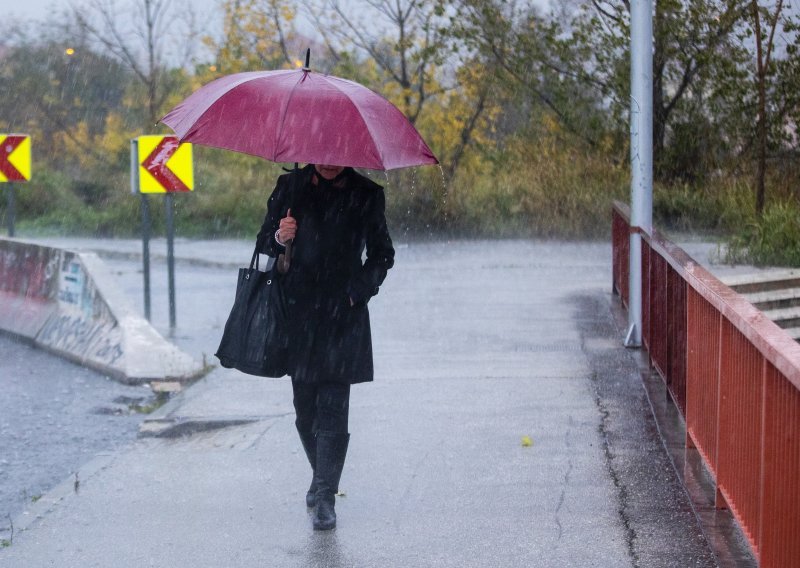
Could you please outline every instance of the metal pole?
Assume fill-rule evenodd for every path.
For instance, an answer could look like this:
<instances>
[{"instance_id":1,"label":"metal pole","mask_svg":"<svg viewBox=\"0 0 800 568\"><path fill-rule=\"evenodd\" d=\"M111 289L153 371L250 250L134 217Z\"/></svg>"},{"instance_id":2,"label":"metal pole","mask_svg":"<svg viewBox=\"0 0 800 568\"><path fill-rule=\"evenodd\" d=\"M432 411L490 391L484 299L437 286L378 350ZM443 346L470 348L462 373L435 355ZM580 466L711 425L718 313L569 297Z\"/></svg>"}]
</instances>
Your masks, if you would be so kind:
<instances>
[{"instance_id":1,"label":"metal pole","mask_svg":"<svg viewBox=\"0 0 800 568\"><path fill-rule=\"evenodd\" d=\"M12 183L7 183L7 218L8 236L13 238L15 235L15 185Z\"/></svg>"},{"instance_id":2,"label":"metal pole","mask_svg":"<svg viewBox=\"0 0 800 568\"><path fill-rule=\"evenodd\" d=\"M176 314L175 291L174 256L174 237L173 194L168 192L165 197L166 211L167 245L168 279L168 284L170 328L173 331L176 327Z\"/></svg>"},{"instance_id":3,"label":"metal pole","mask_svg":"<svg viewBox=\"0 0 800 568\"><path fill-rule=\"evenodd\" d=\"M148 198L146 194L141 194L142 225L143 265L144 289L144 313L147 320L151 321L151 296L150 273L150 253L149 246L151 231L151 221L149 203Z\"/></svg>"},{"instance_id":4,"label":"metal pole","mask_svg":"<svg viewBox=\"0 0 800 568\"><path fill-rule=\"evenodd\" d=\"M134 195L139 194L141 199L142 223L143 268L144 288L144 315L149 322L151 318L150 262L149 245L151 231L151 222L149 202L146 194L140 192L139 173L138 139L131 139L130 164L130 179L131 191Z\"/></svg>"},{"instance_id":5,"label":"metal pole","mask_svg":"<svg viewBox=\"0 0 800 568\"><path fill-rule=\"evenodd\" d=\"M625 340L625 346L636 347L642 345L642 270L641 255L642 247L640 230L652 234L652 187L653 109L652 76L653 41L652 10L652 0L631 0L631 114L630 119L631 141L631 216L629 290L629 325Z\"/></svg>"}]
</instances>

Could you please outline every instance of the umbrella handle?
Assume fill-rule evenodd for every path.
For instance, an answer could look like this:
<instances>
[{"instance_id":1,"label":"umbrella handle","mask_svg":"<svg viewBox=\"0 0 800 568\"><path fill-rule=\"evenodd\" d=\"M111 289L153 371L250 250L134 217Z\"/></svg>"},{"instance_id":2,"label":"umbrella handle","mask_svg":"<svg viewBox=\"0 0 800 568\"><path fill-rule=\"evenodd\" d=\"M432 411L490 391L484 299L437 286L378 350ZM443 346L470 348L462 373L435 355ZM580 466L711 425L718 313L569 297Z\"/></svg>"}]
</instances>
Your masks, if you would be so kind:
<instances>
[{"instance_id":1,"label":"umbrella handle","mask_svg":"<svg viewBox=\"0 0 800 568\"><path fill-rule=\"evenodd\" d=\"M291 262L291 256L293 239L291 239L286 242L285 247L285 252L279 255L278 260L278 266L277 266L279 274L286 274L289 270Z\"/></svg>"}]
</instances>

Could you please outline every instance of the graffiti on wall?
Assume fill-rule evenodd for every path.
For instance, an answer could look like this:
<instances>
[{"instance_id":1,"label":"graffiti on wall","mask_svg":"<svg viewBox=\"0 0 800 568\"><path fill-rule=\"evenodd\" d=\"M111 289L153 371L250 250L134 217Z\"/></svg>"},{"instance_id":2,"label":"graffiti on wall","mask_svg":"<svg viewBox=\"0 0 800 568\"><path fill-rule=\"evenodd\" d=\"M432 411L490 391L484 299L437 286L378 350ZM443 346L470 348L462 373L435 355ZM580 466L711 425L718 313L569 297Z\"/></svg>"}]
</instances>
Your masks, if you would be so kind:
<instances>
[{"instance_id":1,"label":"graffiti on wall","mask_svg":"<svg viewBox=\"0 0 800 568\"><path fill-rule=\"evenodd\" d=\"M58 305L58 310L53 313L35 336L36 342L50 348L68 353L74 357L111 366L122 358L124 354L121 330L109 308L82 264L79 255L59 249L0 239L0 292L6 292L12 297L23 298Z\"/></svg>"},{"instance_id":2,"label":"graffiti on wall","mask_svg":"<svg viewBox=\"0 0 800 568\"><path fill-rule=\"evenodd\" d=\"M121 331L114 321L85 319L77 311L73 314L62 313L52 316L43 327L36 339L38 343L57 350L61 350L84 359L99 362L110 366L117 362L124 354Z\"/></svg>"},{"instance_id":3,"label":"graffiti on wall","mask_svg":"<svg viewBox=\"0 0 800 568\"><path fill-rule=\"evenodd\" d=\"M80 263L76 258L63 261L60 273L58 295L59 302L81 308L83 300L86 278Z\"/></svg>"},{"instance_id":4,"label":"graffiti on wall","mask_svg":"<svg viewBox=\"0 0 800 568\"><path fill-rule=\"evenodd\" d=\"M60 250L9 241L0 241L0 291L10 292L16 296L29 298L37 300L53 300L57 283L57 276L62 254Z\"/></svg>"},{"instance_id":5,"label":"graffiti on wall","mask_svg":"<svg viewBox=\"0 0 800 568\"><path fill-rule=\"evenodd\" d=\"M65 351L79 357L108 365L112 365L123 356L122 334L107 306L97 290L91 277L88 276L78 256L71 253L65 253L60 264L58 280L57 298L59 305L59 312L50 318L37 336L37 341L52 348Z\"/></svg>"},{"instance_id":6,"label":"graffiti on wall","mask_svg":"<svg viewBox=\"0 0 800 568\"><path fill-rule=\"evenodd\" d=\"M61 310L68 312L80 312L84 318L102 319L114 320L113 316L110 311L107 304L97 289L93 280L86 271L78 256L71 253L66 253L61 261L58 279L58 287L56 296Z\"/></svg>"}]
</instances>

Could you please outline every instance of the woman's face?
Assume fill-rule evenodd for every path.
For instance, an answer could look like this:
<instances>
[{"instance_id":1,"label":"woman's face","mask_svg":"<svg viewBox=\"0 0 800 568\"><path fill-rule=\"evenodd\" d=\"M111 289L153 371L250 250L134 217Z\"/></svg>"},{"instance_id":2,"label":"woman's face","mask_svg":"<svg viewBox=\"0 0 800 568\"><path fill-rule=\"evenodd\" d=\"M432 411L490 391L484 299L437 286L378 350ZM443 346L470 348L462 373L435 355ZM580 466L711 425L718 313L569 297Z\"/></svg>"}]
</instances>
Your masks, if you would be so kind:
<instances>
[{"instance_id":1,"label":"woman's face","mask_svg":"<svg viewBox=\"0 0 800 568\"><path fill-rule=\"evenodd\" d=\"M316 171L326 180L332 180L343 171L344 167L345 166L327 165L316 164L315 167Z\"/></svg>"}]
</instances>

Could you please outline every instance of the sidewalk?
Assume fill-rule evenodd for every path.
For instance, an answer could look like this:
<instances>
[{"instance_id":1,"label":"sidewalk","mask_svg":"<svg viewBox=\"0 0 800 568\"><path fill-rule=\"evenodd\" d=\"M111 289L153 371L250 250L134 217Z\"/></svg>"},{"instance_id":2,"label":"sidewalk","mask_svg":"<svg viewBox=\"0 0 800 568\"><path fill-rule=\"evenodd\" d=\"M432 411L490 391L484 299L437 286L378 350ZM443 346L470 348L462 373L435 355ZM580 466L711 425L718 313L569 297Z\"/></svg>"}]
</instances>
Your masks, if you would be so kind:
<instances>
[{"instance_id":1,"label":"sidewalk","mask_svg":"<svg viewBox=\"0 0 800 568\"><path fill-rule=\"evenodd\" d=\"M286 379L261 379L218 368L153 414L142 428L151 435L112 455L98 457L61 485L16 519L13 545L0 551L1 567L252 567L325 567L714 566L714 560L659 439L633 357L624 349L611 312L609 244L504 241L412 244L398 247L397 263L371 306L376 382L352 388L351 443L337 504L338 528L330 533L314 533L303 499L311 475L294 429L291 390ZM250 260L250 242L177 242L175 251L183 260L203 258L208 264L180 266L177 343L195 352L212 353L234 295L235 267ZM109 263L130 295L141 277L133 263L120 258ZM141 242L110 242L117 255L140 252Z\"/></svg>"}]
</instances>

